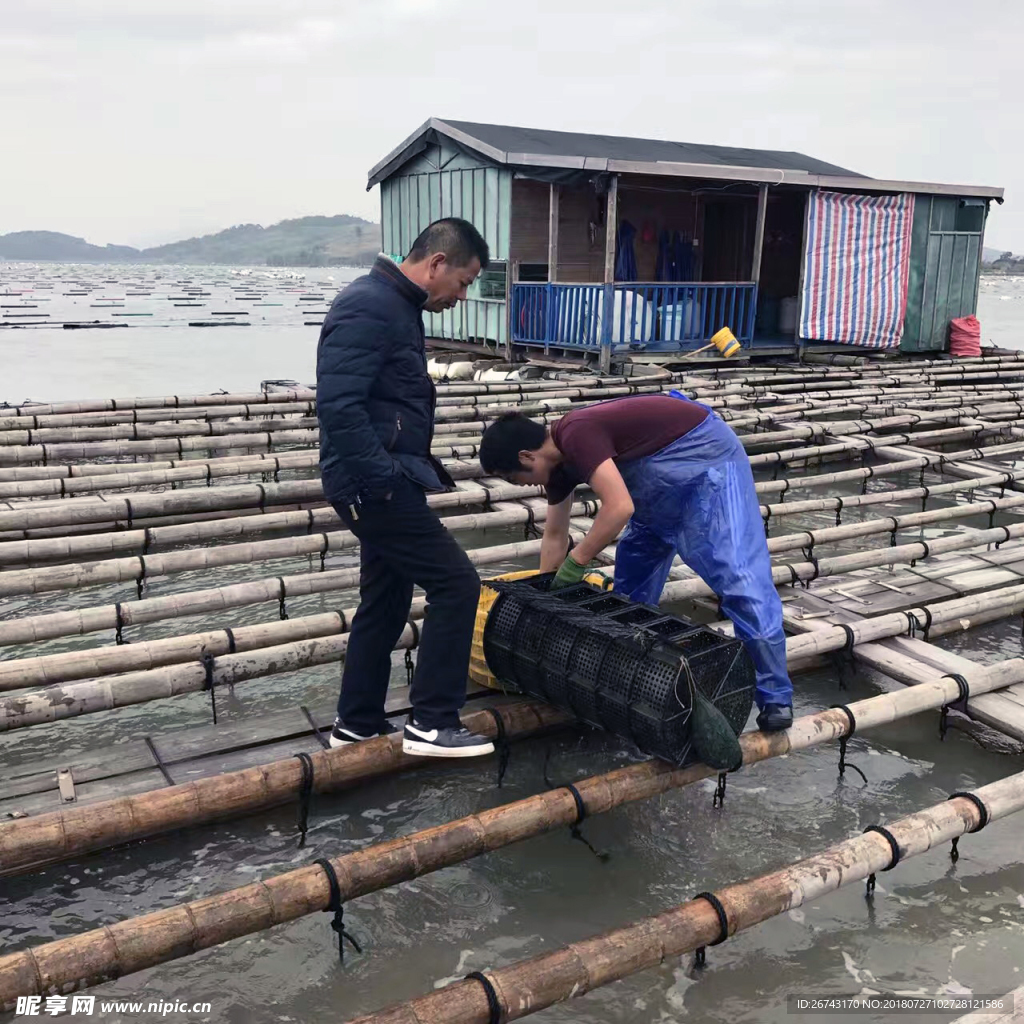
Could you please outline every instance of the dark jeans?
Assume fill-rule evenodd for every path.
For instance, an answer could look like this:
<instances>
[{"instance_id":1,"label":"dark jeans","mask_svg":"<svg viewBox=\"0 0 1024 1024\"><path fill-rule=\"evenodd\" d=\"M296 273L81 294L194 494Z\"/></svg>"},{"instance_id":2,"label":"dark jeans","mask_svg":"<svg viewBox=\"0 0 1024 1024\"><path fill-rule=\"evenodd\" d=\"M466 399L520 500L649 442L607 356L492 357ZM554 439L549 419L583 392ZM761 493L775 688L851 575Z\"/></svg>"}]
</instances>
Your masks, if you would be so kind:
<instances>
[{"instance_id":1,"label":"dark jeans","mask_svg":"<svg viewBox=\"0 0 1024 1024\"><path fill-rule=\"evenodd\" d=\"M391 654L408 619L414 584L424 588L427 600L427 616L422 625L416 668L411 689L411 701L416 721L429 729L459 725L458 712L465 702L469 659L480 587L479 576L467 556L428 505L423 490L403 476L388 501L365 502L357 507L358 518L353 518L349 505L334 505L342 520L361 542L360 604L351 626L337 714L346 727L362 735L379 731L383 725L385 701L391 670Z\"/></svg>"}]
</instances>

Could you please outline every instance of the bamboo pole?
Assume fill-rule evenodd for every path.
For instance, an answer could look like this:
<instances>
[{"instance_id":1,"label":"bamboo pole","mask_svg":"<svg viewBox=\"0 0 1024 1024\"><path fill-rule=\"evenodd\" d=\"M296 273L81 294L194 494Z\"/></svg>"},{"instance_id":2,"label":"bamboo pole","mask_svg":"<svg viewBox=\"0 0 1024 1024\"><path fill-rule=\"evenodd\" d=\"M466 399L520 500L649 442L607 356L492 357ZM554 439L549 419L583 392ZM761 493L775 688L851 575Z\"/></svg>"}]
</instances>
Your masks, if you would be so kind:
<instances>
[{"instance_id":1,"label":"bamboo pole","mask_svg":"<svg viewBox=\"0 0 1024 1024\"><path fill-rule=\"evenodd\" d=\"M0 877L13 875L95 851L189 827L235 818L298 800L302 787L302 766L295 756L248 768L137 794L61 809L55 812L0 822ZM334 792L406 770L437 764L429 759L403 754L400 733L338 748L327 748L310 754L313 770L312 790L316 793ZM472 731L492 738L498 734L494 714L500 715L506 740L522 740L571 723L572 717L543 702L524 700L462 713L462 722Z\"/></svg>"},{"instance_id":2,"label":"bamboo pole","mask_svg":"<svg viewBox=\"0 0 1024 1024\"><path fill-rule=\"evenodd\" d=\"M99 441L93 442L0 447L0 466L13 466L52 461L67 461L105 456L134 456L155 453L177 453L180 459L186 451L228 450L235 449L271 450L282 445L311 447L319 442L319 431L314 429L289 431L287 438L275 437L272 432L227 434L210 437L178 437L133 441Z\"/></svg>"},{"instance_id":3,"label":"bamboo pole","mask_svg":"<svg viewBox=\"0 0 1024 1024\"><path fill-rule=\"evenodd\" d=\"M0 661L0 692L47 685L95 676L155 667L191 660L207 654L218 656L229 652L232 638L220 629L207 632L117 646L44 655ZM1024 494L896 517L890 517L772 537L767 542L771 554L804 549L870 535L906 529L1018 507L1024 504ZM232 632L237 651L241 651L345 631L356 609L348 608L342 611L324 613L246 627L235 627ZM411 619L421 618L424 601L421 596L414 601ZM522 519L528 518L528 511L522 508ZM976 612L971 622L978 622ZM932 635L941 635L937 628Z\"/></svg>"},{"instance_id":4,"label":"bamboo pole","mask_svg":"<svg viewBox=\"0 0 1024 1024\"><path fill-rule=\"evenodd\" d=\"M0 416L0 432L99 426L111 426L126 423L184 422L207 419L239 418L249 420L256 416L283 415L316 416L316 403L312 399L304 402L260 402L254 407L250 402L226 406L207 405L190 408L133 410L124 409L62 414L29 414L13 416Z\"/></svg>"},{"instance_id":5,"label":"bamboo pole","mask_svg":"<svg viewBox=\"0 0 1024 1024\"><path fill-rule=\"evenodd\" d=\"M0 597L67 589L136 579L143 574L148 577L260 560L326 553L354 546L356 542L349 532L311 534L313 521L305 523L309 536L158 555L147 554L143 565L137 557L48 568L11 571L0 575ZM841 482L858 481L925 468L933 461L930 455L846 471L800 478L796 484L800 489L831 486ZM476 516L453 517L445 521L449 530L483 529L546 518L546 506L541 506L541 514L528 512L526 508ZM759 481L754 487L759 494L785 492L791 488L791 480ZM318 518L337 525L337 517L328 510ZM0 565L7 561L2 550L6 545L0 544ZM111 541L121 543L122 534L109 535ZM93 544L92 552L101 545Z\"/></svg>"},{"instance_id":6,"label":"bamboo pole","mask_svg":"<svg viewBox=\"0 0 1024 1024\"><path fill-rule=\"evenodd\" d=\"M290 758L258 769L247 769L163 790L93 803L0 825L0 875L13 874L52 862L197 823L233 817L272 805L263 801L283 802L295 796L298 783L294 759ZM937 636L948 628L964 629L963 620L940 611L933 622L932 633ZM384 755L384 739L368 750L374 765L404 765ZM357 773L345 773L347 782L368 780L374 772L361 770ZM252 772L258 772L261 779L273 777L273 785L253 785ZM808 660L800 652L795 651L789 656L790 667ZM1018 588L1017 606L1024 606L1024 588ZM543 704L537 714L559 714ZM331 786L337 774L333 769L325 786ZM973 696L982 695L983 686L977 686ZM840 626L831 630L845 638ZM980 621L975 613L971 625ZM921 710L915 702L906 705ZM918 690L926 698L930 691ZM190 799L182 798L189 789ZM986 615L994 617L992 609Z\"/></svg>"},{"instance_id":7,"label":"bamboo pole","mask_svg":"<svg viewBox=\"0 0 1024 1024\"><path fill-rule=\"evenodd\" d=\"M246 459L187 460L170 468L129 469L123 465L108 468L121 468L119 473L106 472L92 476L67 477L67 466L63 470L65 475L35 480L21 480L0 484L0 498L70 497L110 490L203 481L210 483L215 479L260 474L266 477L273 475L276 479L281 471L315 470L318 466L319 451L284 454L268 461L266 457Z\"/></svg>"},{"instance_id":8,"label":"bamboo pole","mask_svg":"<svg viewBox=\"0 0 1024 1024\"><path fill-rule=\"evenodd\" d=\"M283 672L289 672L341 659L347 650L348 634L342 633L262 647L245 652L180 663L25 692L16 697L0 700L0 732L204 690L217 685L238 683ZM928 606L933 624L955 621L1000 606L1018 608L1024 592L1024 586L1003 588L997 592L971 596ZM857 643L906 633L924 618L926 612L918 608L859 622L852 628ZM843 648L847 642L847 633L839 626L787 640L787 659L807 658ZM662 604L702 595L706 585L699 580L669 581L661 597ZM409 622L395 647L404 650L414 645L417 632Z\"/></svg>"},{"instance_id":9,"label":"bamboo pole","mask_svg":"<svg viewBox=\"0 0 1024 1024\"><path fill-rule=\"evenodd\" d=\"M142 970L328 908L331 888L320 866L310 865L236 889L0 957L0 1010L13 1006L17 997L95 984ZM380 843L331 859L343 902L576 822L579 814L576 799L565 786L387 842ZM665 762L651 760L573 783L589 816L629 802L648 798L715 775L716 771L699 764L676 770ZM837 740L849 733L849 718L836 708L797 719L789 731L772 734L749 732L740 737L745 765ZM849 704L861 731L957 700L960 689L951 677ZM964 674L973 693L987 692L1024 680L1024 660L1014 659ZM961 833L978 824L974 806L963 800L941 805L953 811L949 826L959 823ZM987 787L979 791L993 818L1009 812L1002 789ZM887 855L870 857L871 870L881 870L889 863L889 846L878 837ZM1024 800L1023 776L1014 776L1018 781L1015 799ZM718 922L710 907L704 905L712 922ZM714 939L718 925L704 941Z\"/></svg>"},{"instance_id":10,"label":"bamboo pole","mask_svg":"<svg viewBox=\"0 0 1024 1024\"><path fill-rule=\"evenodd\" d=\"M162 494L144 494L112 499L84 499L72 502L30 503L26 506L0 512L0 531L36 529L55 526L145 518L168 512L201 511L234 507L249 507L290 500L324 500L319 480L302 480L273 484L241 484L222 487L191 488ZM767 434L740 436L753 444L765 443L768 439L790 440L791 430ZM909 443L912 438L886 438L886 443ZM816 431L816 426L796 429Z\"/></svg>"},{"instance_id":11,"label":"bamboo pole","mask_svg":"<svg viewBox=\"0 0 1024 1024\"><path fill-rule=\"evenodd\" d=\"M258 507L248 515L226 512L227 518L216 520L189 520L179 525L149 527L145 529L115 530L87 535L0 542L0 566L10 566L41 561L60 561L125 552L143 554L165 547L252 536L283 530L301 530L319 533L325 530L338 531L343 524L332 507L322 506L302 511L258 514ZM458 491L427 495L427 503L436 510L482 505L495 501L512 501L542 495L544 489L538 486L490 485L468 484Z\"/></svg>"},{"instance_id":12,"label":"bamboo pole","mask_svg":"<svg viewBox=\"0 0 1024 1024\"><path fill-rule=\"evenodd\" d=\"M272 601L285 602L291 598L354 588L358 584L359 568L346 569L273 577L203 590L146 599L133 602L38 615L0 622L0 646L17 643L30 643L62 636L79 635L104 629L112 629L165 619L213 612ZM539 552L541 541L531 540L468 551L469 559L478 566L522 558ZM572 536L578 541L583 536L575 531Z\"/></svg>"},{"instance_id":13,"label":"bamboo pole","mask_svg":"<svg viewBox=\"0 0 1024 1024\"><path fill-rule=\"evenodd\" d=\"M70 401L55 403L29 403L13 407L16 416L27 416L139 409L173 409L203 406L276 403L310 401L315 401L316 394L314 389L299 388L282 392L230 393L203 395L116 398L112 399Z\"/></svg>"},{"instance_id":14,"label":"bamboo pole","mask_svg":"<svg viewBox=\"0 0 1024 1024\"><path fill-rule=\"evenodd\" d=\"M952 1024L1022 1024L1024 1020L1024 985L1000 998L1004 1009L987 1011L979 1010L956 1019Z\"/></svg>"},{"instance_id":15,"label":"bamboo pole","mask_svg":"<svg viewBox=\"0 0 1024 1024\"><path fill-rule=\"evenodd\" d=\"M144 409L112 409L73 413L40 413L28 412L20 415L0 417L0 430L30 430L94 426L109 426L130 423L186 422L208 419L249 419L278 416L315 416L316 404L314 399L303 400L267 401L221 405L214 404Z\"/></svg>"},{"instance_id":16,"label":"bamboo pole","mask_svg":"<svg viewBox=\"0 0 1024 1024\"><path fill-rule=\"evenodd\" d=\"M0 645L33 642L117 627L118 619L124 625L248 605L288 597L341 589L354 584L353 570L331 570L323 573L271 578L125 604L23 617L19 620L0 622ZM1019 535L1024 523L976 533L967 538L959 537L944 538L923 547L922 543L885 548L790 566L777 566L774 571L777 584L793 581L927 557L931 553L957 550L985 543L1000 542ZM762 507L762 513L768 520L811 510L834 509L896 501L902 498L944 494L1024 476L1024 470L1014 474L992 474L944 485L848 497L785 503ZM518 557L534 550L531 546L514 545L485 551L503 551L502 557ZM706 596L711 591L700 581L692 582L696 596ZM479 565L500 557L473 553Z\"/></svg>"},{"instance_id":17,"label":"bamboo pole","mask_svg":"<svg viewBox=\"0 0 1024 1024\"><path fill-rule=\"evenodd\" d=\"M966 536L959 534L926 542L922 541L827 558L772 566L773 578L777 586L804 580L810 580L849 573L861 569L916 561L938 554L964 550L992 543L1001 543L1005 540L1024 537L1024 522L1009 526L978 531ZM714 596L714 592L702 579L691 579L674 585L673 597L678 600Z\"/></svg>"},{"instance_id":18,"label":"bamboo pole","mask_svg":"<svg viewBox=\"0 0 1024 1024\"><path fill-rule=\"evenodd\" d=\"M696 898L654 916L538 956L486 972L486 977L498 1000L499 1014L493 1016L485 990L477 980L462 980L405 1003L354 1019L351 1024L483 1024L494 1019L518 1020L556 1004L581 997L591 991L717 941L722 929L715 909L703 898ZM888 840L876 832L865 832L777 871L725 887L714 894L726 913L729 937L882 870L888 870L894 855ZM1024 772L975 789L975 796L984 803L987 817L983 819L978 808L964 797L944 801L884 826L898 845L901 860L925 853L984 824L1024 810Z\"/></svg>"},{"instance_id":19,"label":"bamboo pole","mask_svg":"<svg viewBox=\"0 0 1024 1024\"><path fill-rule=\"evenodd\" d=\"M348 530L333 530L302 536L168 552L142 556L3 572L0 576L0 598L26 594L36 594L153 577L277 559L330 554L358 547L359 540ZM544 522L548 505L543 501L534 508L523 506L513 509L445 517L443 523L450 532L492 529L523 523ZM573 506L574 514L581 514L590 504L579 502Z\"/></svg>"}]
</instances>

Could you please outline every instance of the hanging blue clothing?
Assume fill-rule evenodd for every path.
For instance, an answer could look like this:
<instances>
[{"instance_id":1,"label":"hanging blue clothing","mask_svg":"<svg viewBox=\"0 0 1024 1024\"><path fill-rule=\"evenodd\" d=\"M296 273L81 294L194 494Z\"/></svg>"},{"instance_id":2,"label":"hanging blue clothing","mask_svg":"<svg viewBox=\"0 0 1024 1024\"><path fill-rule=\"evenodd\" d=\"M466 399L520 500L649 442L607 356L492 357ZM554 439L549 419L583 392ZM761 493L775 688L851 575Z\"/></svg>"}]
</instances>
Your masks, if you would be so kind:
<instances>
[{"instance_id":1,"label":"hanging blue clothing","mask_svg":"<svg viewBox=\"0 0 1024 1024\"><path fill-rule=\"evenodd\" d=\"M614 590L634 601L652 605L658 602L676 554L708 584L720 598L722 611L733 622L736 636L742 640L756 667L756 704L792 704L792 688L787 669L781 602L773 580L760 507L748 458L736 434L711 410L706 419L679 439L654 454L619 465L634 504L634 514L620 540L616 554Z\"/></svg>"},{"instance_id":2,"label":"hanging blue clothing","mask_svg":"<svg viewBox=\"0 0 1024 1024\"><path fill-rule=\"evenodd\" d=\"M637 280L638 273L634 249L634 238L636 234L636 228L628 221L623 221L619 227L617 237L617 250L615 262L615 281L633 282Z\"/></svg>"}]
</instances>

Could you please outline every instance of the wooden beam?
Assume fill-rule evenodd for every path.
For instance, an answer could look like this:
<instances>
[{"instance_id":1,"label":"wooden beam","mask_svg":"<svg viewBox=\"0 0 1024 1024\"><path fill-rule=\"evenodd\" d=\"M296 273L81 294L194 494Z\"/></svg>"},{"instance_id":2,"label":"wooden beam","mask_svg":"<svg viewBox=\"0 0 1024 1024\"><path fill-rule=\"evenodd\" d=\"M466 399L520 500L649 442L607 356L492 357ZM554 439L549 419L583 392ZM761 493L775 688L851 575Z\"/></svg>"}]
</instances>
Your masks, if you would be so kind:
<instances>
[{"instance_id":1,"label":"wooden beam","mask_svg":"<svg viewBox=\"0 0 1024 1024\"><path fill-rule=\"evenodd\" d=\"M801 237L800 264L797 293L797 323L794 337L798 344L801 340L801 327L803 296L807 269L806 265L807 259L806 248L807 244L810 210L811 194L810 190L804 198L803 224Z\"/></svg>"},{"instance_id":2,"label":"wooden beam","mask_svg":"<svg viewBox=\"0 0 1024 1024\"><path fill-rule=\"evenodd\" d=\"M557 184L551 183L549 187L549 227L548 250L548 282L556 282L557 274L559 243L559 210L560 188Z\"/></svg>"},{"instance_id":3,"label":"wooden beam","mask_svg":"<svg viewBox=\"0 0 1024 1024\"><path fill-rule=\"evenodd\" d=\"M614 275L617 231L618 175L612 175L607 197L605 224L605 252L604 283L614 283Z\"/></svg>"},{"instance_id":4,"label":"wooden beam","mask_svg":"<svg viewBox=\"0 0 1024 1024\"><path fill-rule=\"evenodd\" d=\"M766 216L768 191L769 186L762 183L759 187L757 217L755 231L751 272L750 278L755 284L759 282Z\"/></svg>"},{"instance_id":5,"label":"wooden beam","mask_svg":"<svg viewBox=\"0 0 1024 1024\"><path fill-rule=\"evenodd\" d=\"M618 190L618 175L612 175L607 197L605 224L605 253L603 303L601 345L599 359L599 370L603 375L611 372L611 344L614 313L614 278L618 216L617 212Z\"/></svg>"}]
</instances>

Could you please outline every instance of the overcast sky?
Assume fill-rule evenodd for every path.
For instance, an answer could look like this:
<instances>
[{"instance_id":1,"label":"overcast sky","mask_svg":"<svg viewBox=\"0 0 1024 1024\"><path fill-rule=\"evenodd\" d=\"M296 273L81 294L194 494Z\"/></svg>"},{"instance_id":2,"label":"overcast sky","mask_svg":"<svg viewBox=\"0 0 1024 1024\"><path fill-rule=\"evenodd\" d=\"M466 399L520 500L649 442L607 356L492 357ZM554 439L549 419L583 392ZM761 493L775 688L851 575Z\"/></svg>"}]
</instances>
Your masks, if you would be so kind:
<instances>
[{"instance_id":1,"label":"overcast sky","mask_svg":"<svg viewBox=\"0 0 1024 1024\"><path fill-rule=\"evenodd\" d=\"M1024 251L1024 124L1020 79L1024 10L1021 0L646 0L358 0L0 0L0 230L62 230L97 243L156 244L245 222L263 223L312 213L352 213L379 220L378 191L365 192L367 170L429 116L551 128L798 151L877 177L1003 186L1008 200L990 216L986 245Z\"/></svg>"}]
</instances>

